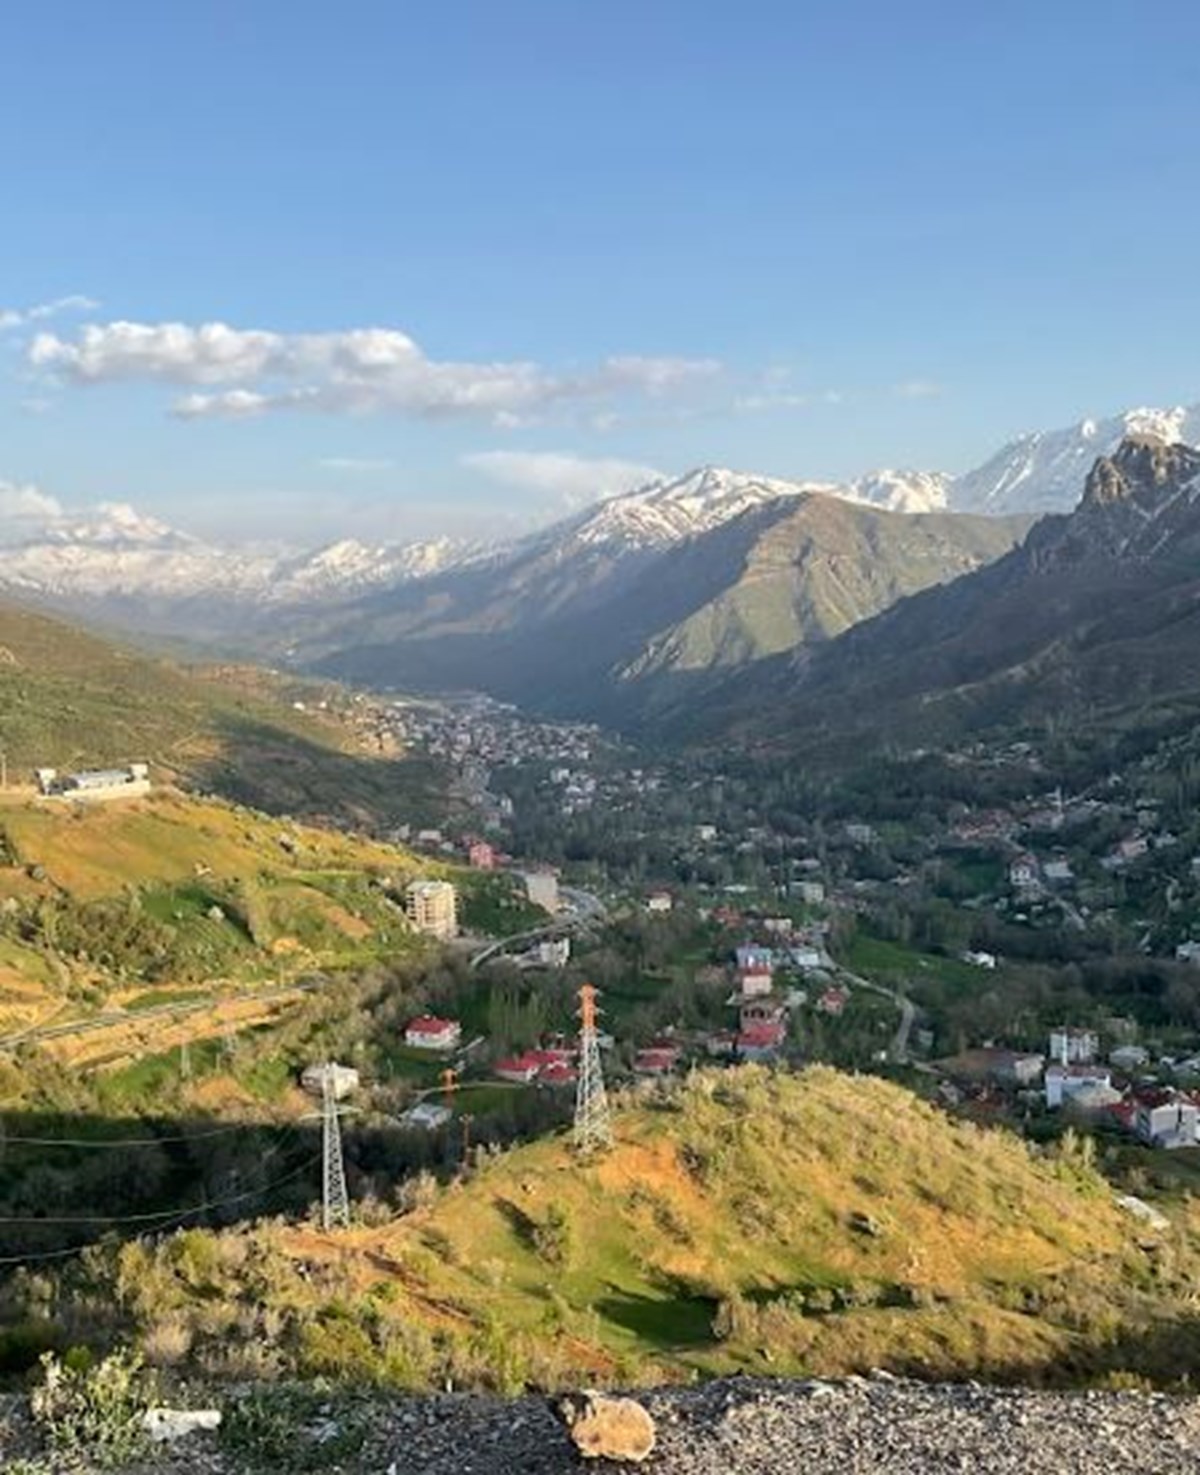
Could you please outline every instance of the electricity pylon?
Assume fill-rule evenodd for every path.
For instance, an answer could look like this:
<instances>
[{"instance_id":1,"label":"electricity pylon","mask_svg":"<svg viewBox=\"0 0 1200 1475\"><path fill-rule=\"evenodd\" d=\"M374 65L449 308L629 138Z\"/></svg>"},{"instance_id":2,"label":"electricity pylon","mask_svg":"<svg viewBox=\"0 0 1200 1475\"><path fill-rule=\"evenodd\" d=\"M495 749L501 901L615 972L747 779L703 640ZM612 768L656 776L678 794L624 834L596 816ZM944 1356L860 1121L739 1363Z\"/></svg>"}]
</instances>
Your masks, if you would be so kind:
<instances>
[{"instance_id":1,"label":"electricity pylon","mask_svg":"<svg viewBox=\"0 0 1200 1475\"><path fill-rule=\"evenodd\" d=\"M574 1140L577 1151L583 1156L612 1143L610 1118L601 1065L596 1023L598 1010L596 1005L597 991L591 984L584 984L579 991L580 1006L579 1065L574 1123Z\"/></svg>"},{"instance_id":2,"label":"electricity pylon","mask_svg":"<svg viewBox=\"0 0 1200 1475\"><path fill-rule=\"evenodd\" d=\"M322 1067L323 1173L322 1219L324 1230L328 1232L336 1226L349 1227L349 1201L345 1177L338 1107L335 1085L335 1066L328 1062Z\"/></svg>"}]
</instances>

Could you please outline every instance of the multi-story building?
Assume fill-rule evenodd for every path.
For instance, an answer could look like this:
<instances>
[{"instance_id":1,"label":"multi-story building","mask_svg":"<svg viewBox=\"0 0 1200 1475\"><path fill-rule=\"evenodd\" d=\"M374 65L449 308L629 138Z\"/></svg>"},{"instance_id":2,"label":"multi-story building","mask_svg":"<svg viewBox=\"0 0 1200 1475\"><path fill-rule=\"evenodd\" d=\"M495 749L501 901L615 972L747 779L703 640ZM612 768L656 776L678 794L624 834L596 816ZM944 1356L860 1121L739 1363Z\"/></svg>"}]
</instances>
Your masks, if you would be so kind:
<instances>
[{"instance_id":1,"label":"multi-story building","mask_svg":"<svg viewBox=\"0 0 1200 1475\"><path fill-rule=\"evenodd\" d=\"M409 919L418 931L444 941L452 939L458 935L456 888L449 882L434 880L418 880L409 885L406 895L406 908Z\"/></svg>"}]
</instances>

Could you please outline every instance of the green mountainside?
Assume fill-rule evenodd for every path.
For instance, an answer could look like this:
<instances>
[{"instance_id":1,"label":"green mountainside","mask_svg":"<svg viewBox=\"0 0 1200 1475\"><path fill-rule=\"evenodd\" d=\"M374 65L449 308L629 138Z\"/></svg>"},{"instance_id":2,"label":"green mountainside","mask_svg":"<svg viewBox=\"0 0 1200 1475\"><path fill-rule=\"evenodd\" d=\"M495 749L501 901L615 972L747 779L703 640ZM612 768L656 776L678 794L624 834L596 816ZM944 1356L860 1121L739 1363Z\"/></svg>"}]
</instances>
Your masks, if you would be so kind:
<instances>
[{"instance_id":1,"label":"green mountainside","mask_svg":"<svg viewBox=\"0 0 1200 1475\"><path fill-rule=\"evenodd\" d=\"M580 1162L563 1136L481 1157L465 1179L407 1184L405 1213L391 1218L376 1204L363 1223L334 1235L275 1221L214 1233L197 1230L92 1255L58 1284L54 1311L68 1329L94 1321L96 1305L111 1306L110 1333L134 1334L154 1357L223 1376L262 1372L264 1346L273 1371L411 1386L521 1387L670 1380L705 1372L837 1373L879 1367L943 1378L983 1377L1059 1382L1134 1371L1170 1383L1186 1372L1197 1335L1188 1299L1197 1261L1195 1215L1185 1205L1167 1229L1149 1231L1121 1208L1073 1139L1043 1155L1009 1135L955 1122L895 1084L814 1067L797 1076L744 1067L699 1074L621 1105L612 1149Z\"/></svg>"},{"instance_id":2,"label":"green mountainside","mask_svg":"<svg viewBox=\"0 0 1200 1475\"><path fill-rule=\"evenodd\" d=\"M358 728L352 703L334 691L322 692L328 711L319 710L312 691L270 673L245 667L189 667L132 650L61 621L4 602L0 606L0 748L5 754L10 785L30 786L34 767L49 766L65 770L141 761L152 763L157 778L224 795L260 808L372 827L384 821L420 817L437 798L441 780L426 763L379 751Z\"/></svg>"},{"instance_id":3,"label":"green mountainside","mask_svg":"<svg viewBox=\"0 0 1200 1475\"><path fill-rule=\"evenodd\" d=\"M1171 731L1195 724L1200 705L1200 451L1132 438L1093 467L1076 513L1042 520L1023 545L984 568L901 601L817 651L783 654L734 680L706 710L690 713L688 736L726 737L730 732L774 746L844 752L846 744L947 743L966 737L1026 730L1053 735Z\"/></svg>"},{"instance_id":4,"label":"green mountainside","mask_svg":"<svg viewBox=\"0 0 1200 1475\"><path fill-rule=\"evenodd\" d=\"M299 632L293 644L299 663L324 673L374 685L478 689L543 710L636 726L650 709L668 708L762 658L819 644L904 596L987 563L1010 549L1028 526L1028 519L992 519L945 514L905 515L856 505L830 495L807 494L779 498L665 549L622 551L603 546L533 546L520 557L471 567L357 602Z\"/></svg>"}]
</instances>

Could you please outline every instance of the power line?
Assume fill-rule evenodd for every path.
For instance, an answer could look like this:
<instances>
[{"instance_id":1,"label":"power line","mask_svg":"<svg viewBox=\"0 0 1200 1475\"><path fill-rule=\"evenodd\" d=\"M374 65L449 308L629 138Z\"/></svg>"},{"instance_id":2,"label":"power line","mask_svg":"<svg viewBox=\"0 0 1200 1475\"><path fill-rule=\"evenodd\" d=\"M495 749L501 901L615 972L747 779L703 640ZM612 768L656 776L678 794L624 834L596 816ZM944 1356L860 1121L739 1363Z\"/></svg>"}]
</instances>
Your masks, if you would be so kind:
<instances>
[{"instance_id":1,"label":"power line","mask_svg":"<svg viewBox=\"0 0 1200 1475\"><path fill-rule=\"evenodd\" d=\"M197 1213L226 1207L251 1199L265 1197L310 1171L320 1159L319 1155L313 1155L292 1172L263 1187L203 1203L186 1210L167 1210L156 1216L135 1216L139 1221L148 1218L163 1218L167 1221L156 1226L158 1232L177 1226ZM101 1242L96 1239L66 1249L0 1257L0 1265L23 1264L70 1257ZM50 1219L6 1220L0 1222L34 1225L51 1225L64 1222L107 1223L135 1222L135 1219L110 1220L101 1218L75 1221L58 1221Z\"/></svg>"},{"instance_id":2,"label":"power line","mask_svg":"<svg viewBox=\"0 0 1200 1475\"><path fill-rule=\"evenodd\" d=\"M197 1142L244 1131L271 1131L290 1127L289 1123L239 1123L233 1125L195 1133L152 1137L115 1139L111 1140L55 1137L51 1138L11 1135L0 1130L0 1148L10 1144L56 1147L90 1148L111 1150L132 1147L143 1147Z\"/></svg>"}]
</instances>

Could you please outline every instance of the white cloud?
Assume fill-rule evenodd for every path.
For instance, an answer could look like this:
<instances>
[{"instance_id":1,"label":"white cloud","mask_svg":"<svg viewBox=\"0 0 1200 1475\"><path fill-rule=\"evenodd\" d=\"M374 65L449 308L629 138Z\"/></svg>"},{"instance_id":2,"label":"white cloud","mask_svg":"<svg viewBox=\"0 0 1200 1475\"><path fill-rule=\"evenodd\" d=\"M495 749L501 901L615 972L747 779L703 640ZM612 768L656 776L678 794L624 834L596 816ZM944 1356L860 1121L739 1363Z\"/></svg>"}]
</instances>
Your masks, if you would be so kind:
<instances>
[{"instance_id":1,"label":"white cloud","mask_svg":"<svg viewBox=\"0 0 1200 1475\"><path fill-rule=\"evenodd\" d=\"M895 396L904 399L921 399L939 397L943 392L943 386L933 381L918 379L912 379L894 385L892 391Z\"/></svg>"},{"instance_id":2,"label":"white cloud","mask_svg":"<svg viewBox=\"0 0 1200 1475\"><path fill-rule=\"evenodd\" d=\"M498 450L468 454L462 458L463 464L502 484L551 495L571 507L580 506L638 488L662 477L663 473L649 466L613 458L587 458L567 453L506 451Z\"/></svg>"},{"instance_id":3,"label":"white cloud","mask_svg":"<svg viewBox=\"0 0 1200 1475\"><path fill-rule=\"evenodd\" d=\"M354 473L371 473L392 469L395 463L391 459L341 456L322 457L318 464L325 469L341 472Z\"/></svg>"},{"instance_id":4,"label":"white cloud","mask_svg":"<svg viewBox=\"0 0 1200 1475\"><path fill-rule=\"evenodd\" d=\"M36 527L55 521L63 515L63 508L57 499L29 483L16 483L0 478L0 540L7 534L24 534Z\"/></svg>"},{"instance_id":5,"label":"white cloud","mask_svg":"<svg viewBox=\"0 0 1200 1475\"><path fill-rule=\"evenodd\" d=\"M842 395L837 391L832 390L810 393L769 390L765 392L749 394L737 397L733 403L733 408L740 413L755 413L786 409L804 409L819 405L837 405L842 403Z\"/></svg>"},{"instance_id":6,"label":"white cloud","mask_svg":"<svg viewBox=\"0 0 1200 1475\"><path fill-rule=\"evenodd\" d=\"M409 336L395 329L373 328L324 333L290 334L233 328L225 324L141 323L119 321L86 326L70 339L49 332L37 333L27 351L30 365L78 386L138 380L203 387L176 400L172 412L183 418L241 418L289 409L334 414L382 412L423 417L477 417L507 429L529 424L541 410L556 403L635 395L662 397L720 373L716 360L616 355L581 373L556 373L529 361L464 362L431 360Z\"/></svg>"},{"instance_id":7,"label":"white cloud","mask_svg":"<svg viewBox=\"0 0 1200 1475\"><path fill-rule=\"evenodd\" d=\"M21 309L0 309L0 332L11 331L65 312L85 312L97 309L101 305L97 301L81 294L70 294L48 302Z\"/></svg>"}]
</instances>

